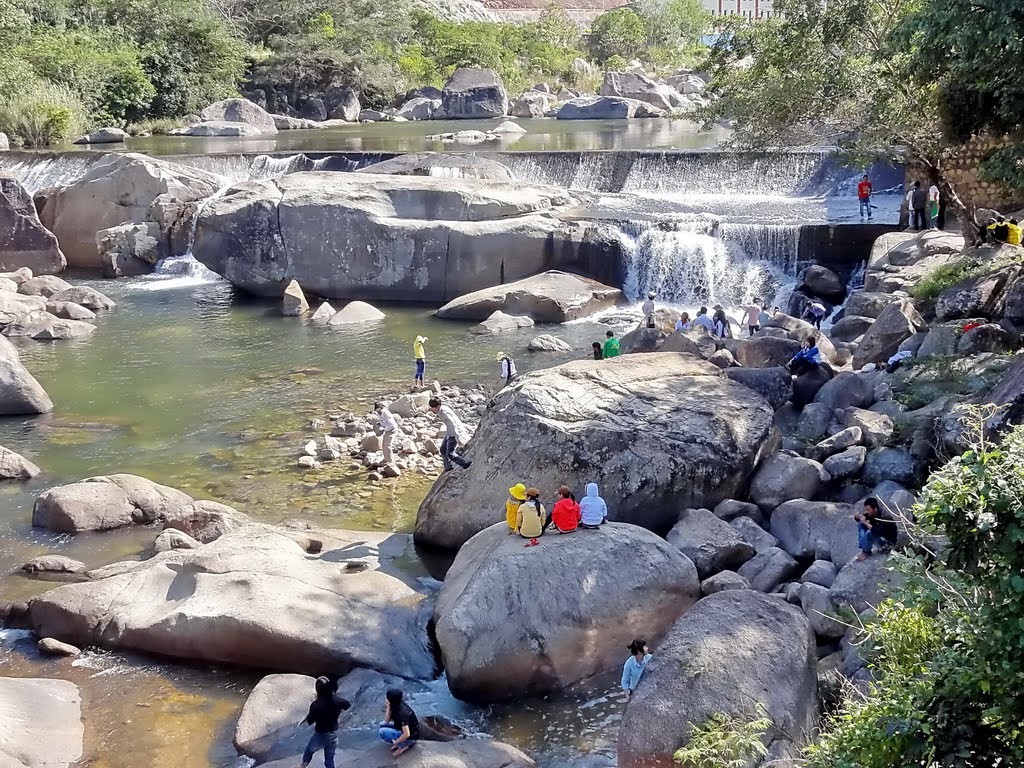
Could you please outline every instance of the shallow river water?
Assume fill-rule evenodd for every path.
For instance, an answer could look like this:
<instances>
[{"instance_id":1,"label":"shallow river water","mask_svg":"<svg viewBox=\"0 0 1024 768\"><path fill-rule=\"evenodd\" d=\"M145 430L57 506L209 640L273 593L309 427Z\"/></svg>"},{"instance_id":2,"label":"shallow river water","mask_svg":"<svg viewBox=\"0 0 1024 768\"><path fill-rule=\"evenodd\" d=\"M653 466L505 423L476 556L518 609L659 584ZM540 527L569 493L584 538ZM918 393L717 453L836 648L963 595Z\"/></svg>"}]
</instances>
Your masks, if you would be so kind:
<instances>
[{"instance_id":1,"label":"shallow river water","mask_svg":"<svg viewBox=\"0 0 1024 768\"><path fill-rule=\"evenodd\" d=\"M585 323L521 331L494 339L467 334L468 324L436 320L430 307L385 307L386 320L361 329L323 329L300 319L280 317L275 305L237 297L227 284L151 277L117 282L70 278L74 282L90 283L116 300L117 309L101 318L93 338L76 342L22 344L21 358L55 400L55 413L36 418L0 420L0 443L31 458L45 471L35 481L0 486L0 599L27 598L53 585L16 572L21 563L42 552L64 553L94 566L145 555L156 532L142 527L70 538L31 529L32 501L44 488L98 474L131 472L180 488L196 497L224 501L262 520L306 519L324 527L408 531L431 478L390 480L366 499L365 471L349 471L345 460L305 474L294 464L300 447L311 436L310 419L348 410L367 412L374 397L407 389L412 375L411 342L416 334L428 335L428 378L459 385L497 383L496 352L513 353L522 371L589 354L589 342L603 336L606 327ZM27 633L0 633L0 667L7 675L69 678L82 688L87 744L84 765L106 768L198 768L242 765L230 742L238 712L258 673L94 651L74 662L40 659ZM473 731L485 731L525 748L547 767L613 743L621 703L605 695L616 685L612 675L592 682L567 699L480 710L456 702L441 679L418 707L446 714ZM554 332L580 350L569 355L527 354L526 343L539 332ZM411 547L405 565L414 572L421 568Z\"/></svg>"}]
</instances>

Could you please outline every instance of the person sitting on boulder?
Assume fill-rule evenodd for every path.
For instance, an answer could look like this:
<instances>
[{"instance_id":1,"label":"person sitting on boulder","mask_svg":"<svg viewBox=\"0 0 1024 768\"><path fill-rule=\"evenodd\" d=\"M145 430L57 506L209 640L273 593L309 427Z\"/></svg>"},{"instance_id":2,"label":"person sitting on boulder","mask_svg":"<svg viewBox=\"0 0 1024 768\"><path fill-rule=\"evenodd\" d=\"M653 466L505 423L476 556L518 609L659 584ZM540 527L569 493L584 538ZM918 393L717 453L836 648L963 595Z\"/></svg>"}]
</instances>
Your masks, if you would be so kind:
<instances>
[{"instance_id":1,"label":"person sitting on boulder","mask_svg":"<svg viewBox=\"0 0 1024 768\"><path fill-rule=\"evenodd\" d=\"M379 728L379 735L381 739L388 742L392 745L390 749L392 755L396 757L402 754L415 745L420 733L419 721L415 713L405 701L403 692L396 688L389 688L386 692L385 699L386 703L385 718Z\"/></svg>"},{"instance_id":2,"label":"person sitting on boulder","mask_svg":"<svg viewBox=\"0 0 1024 768\"><path fill-rule=\"evenodd\" d=\"M597 341L592 343L593 357L594 360L602 360L604 356L603 352L603 348L601 342Z\"/></svg>"},{"instance_id":3,"label":"person sitting on boulder","mask_svg":"<svg viewBox=\"0 0 1024 768\"><path fill-rule=\"evenodd\" d=\"M687 312L682 312L679 319L676 322L674 330L677 332L689 330L693 327L693 325Z\"/></svg>"},{"instance_id":4,"label":"person sitting on boulder","mask_svg":"<svg viewBox=\"0 0 1024 768\"><path fill-rule=\"evenodd\" d=\"M607 504L599 494L599 486L592 482L586 485L586 494L579 504L581 519L581 527L588 529L598 529L607 519Z\"/></svg>"},{"instance_id":5,"label":"person sitting on boulder","mask_svg":"<svg viewBox=\"0 0 1024 768\"><path fill-rule=\"evenodd\" d=\"M627 699L631 697L637 686L646 667L652 656L648 651L646 641L642 639L636 639L627 647L631 654L624 664L621 685L626 694Z\"/></svg>"},{"instance_id":6,"label":"person sitting on boulder","mask_svg":"<svg viewBox=\"0 0 1024 768\"><path fill-rule=\"evenodd\" d=\"M526 499L526 487L523 483L519 483L509 488L509 497L506 501L506 521L511 533L515 533L517 529L517 524L519 511L519 507Z\"/></svg>"},{"instance_id":7,"label":"person sitting on boulder","mask_svg":"<svg viewBox=\"0 0 1024 768\"><path fill-rule=\"evenodd\" d=\"M654 301L656 294L653 292L649 292L645 301L642 306L642 310L645 318L645 323L647 328L654 328L656 324L655 321L655 306Z\"/></svg>"},{"instance_id":8,"label":"person sitting on boulder","mask_svg":"<svg viewBox=\"0 0 1024 768\"><path fill-rule=\"evenodd\" d=\"M719 339L732 338L731 322L720 305L716 305L715 310L715 314L713 318L714 328L714 333Z\"/></svg>"},{"instance_id":9,"label":"person sitting on boulder","mask_svg":"<svg viewBox=\"0 0 1024 768\"><path fill-rule=\"evenodd\" d=\"M798 376L816 368L822 361L820 353L816 345L816 338L813 334L805 338L801 343L801 348L793 357L789 362L787 366L791 374Z\"/></svg>"},{"instance_id":10,"label":"person sitting on boulder","mask_svg":"<svg viewBox=\"0 0 1024 768\"><path fill-rule=\"evenodd\" d=\"M605 359L616 357L620 355L620 343L613 331L610 330L606 332L606 341L604 342L603 355Z\"/></svg>"},{"instance_id":11,"label":"person sitting on boulder","mask_svg":"<svg viewBox=\"0 0 1024 768\"><path fill-rule=\"evenodd\" d=\"M887 548L895 546L898 533L898 527L894 520L888 519L881 514L878 501L873 497L869 497L864 502L864 513L855 513L854 518L858 524L858 545L861 551L855 559L859 562L869 558L875 545Z\"/></svg>"},{"instance_id":12,"label":"person sitting on boulder","mask_svg":"<svg viewBox=\"0 0 1024 768\"><path fill-rule=\"evenodd\" d=\"M539 499L539 491L532 487L526 490L526 500L518 506L516 528L520 536L531 540L523 546L530 547L539 544L538 538L543 534L546 520L545 510Z\"/></svg>"},{"instance_id":13,"label":"person sitting on boulder","mask_svg":"<svg viewBox=\"0 0 1024 768\"><path fill-rule=\"evenodd\" d=\"M559 533L569 533L575 531L580 522L581 516L580 507L569 488L563 485L558 490L559 499L553 507L549 517L545 524L544 529L553 522Z\"/></svg>"},{"instance_id":14,"label":"person sitting on boulder","mask_svg":"<svg viewBox=\"0 0 1024 768\"><path fill-rule=\"evenodd\" d=\"M715 325L711 318L707 314L707 306L701 306L693 322L693 327L697 327L702 328L710 334L715 334Z\"/></svg>"},{"instance_id":15,"label":"person sitting on boulder","mask_svg":"<svg viewBox=\"0 0 1024 768\"><path fill-rule=\"evenodd\" d=\"M311 704L307 715L298 725L314 725L314 731L307 744L302 757L301 767L306 768L317 751L323 750L325 768L334 768L340 714L351 706L347 700L336 695L336 684L326 677L322 676L316 679L315 684L316 697Z\"/></svg>"}]
</instances>

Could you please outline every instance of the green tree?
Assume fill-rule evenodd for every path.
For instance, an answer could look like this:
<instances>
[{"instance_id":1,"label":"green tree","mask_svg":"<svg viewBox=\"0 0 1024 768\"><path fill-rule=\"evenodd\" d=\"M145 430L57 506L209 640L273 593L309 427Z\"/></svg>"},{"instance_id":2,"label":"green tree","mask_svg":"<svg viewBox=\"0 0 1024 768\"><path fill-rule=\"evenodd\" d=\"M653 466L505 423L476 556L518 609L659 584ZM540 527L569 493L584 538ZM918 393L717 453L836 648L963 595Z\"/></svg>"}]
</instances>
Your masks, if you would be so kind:
<instances>
[{"instance_id":1,"label":"green tree","mask_svg":"<svg viewBox=\"0 0 1024 768\"><path fill-rule=\"evenodd\" d=\"M647 46L662 47L681 50L689 49L699 44L701 38L711 27L712 17L699 0L636 0L634 6L645 26Z\"/></svg>"},{"instance_id":2,"label":"green tree","mask_svg":"<svg viewBox=\"0 0 1024 768\"><path fill-rule=\"evenodd\" d=\"M632 8L624 7L600 15L593 22L589 37L589 45L596 59L603 62L613 56L620 56L627 59L635 57L643 48L646 37L646 30L640 17Z\"/></svg>"}]
</instances>

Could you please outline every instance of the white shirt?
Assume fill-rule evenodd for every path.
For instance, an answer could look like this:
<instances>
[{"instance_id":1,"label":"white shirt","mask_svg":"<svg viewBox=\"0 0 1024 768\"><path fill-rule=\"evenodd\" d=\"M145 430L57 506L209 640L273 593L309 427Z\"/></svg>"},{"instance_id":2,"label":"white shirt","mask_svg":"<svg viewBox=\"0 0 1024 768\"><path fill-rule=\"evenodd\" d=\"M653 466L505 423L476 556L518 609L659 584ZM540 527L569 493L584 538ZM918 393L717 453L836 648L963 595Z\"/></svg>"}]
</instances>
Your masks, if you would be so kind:
<instances>
[{"instance_id":1,"label":"white shirt","mask_svg":"<svg viewBox=\"0 0 1024 768\"><path fill-rule=\"evenodd\" d=\"M696 326L702 327L712 334L715 330L714 322L705 314L696 317L693 323Z\"/></svg>"},{"instance_id":2,"label":"white shirt","mask_svg":"<svg viewBox=\"0 0 1024 768\"><path fill-rule=\"evenodd\" d=\"M501 361L501 376L506 379L517 375L516 367L514 362L511 358L507 357Z\"/></svg>"},{"instance_id":3,"label":"white shirt","mask_svg":"<svg viewBox=\"0 0 1024 768\"><path fill-rule=\"evenodd\" d=\"M651 299L647 299L642 306L642 310L645 316L649 316L653 314L655 309L654 301Z\"/></svg>"},{"instance_id":4,"label":"white shirt","mask_svg":"<svg viewBox=\"0 0 1024 768\"><path fill-rule=\"evenodd\" d=\"M397 424L392 413L385 406L378 414L379 424L384 434L395 432L397 429Z\"/></svg>"},{"instance_id":5,"label":"white shirt","mask_svg":"<svg viewBox=\"0 0 1024 768\"><path fill-rule=\"evenodd\" d=\"M680 318L675 325L675 331L683 331L691 329L693 325L693 321L689 321L685 323Z\"/></svg>"},{"instance_id":6,"label":"white shirt","mask_svg":"<svg viewBox=\"0 0 1024 768\"><path fill-rule=\"evenodd\" d=\"M446 405L441 405L437 415L440 420L445 424L446 430L445 438L453 436L461 443L465 442L465 438L467 434L467 429L456 414Z\"/></svg>"}]
</instances>

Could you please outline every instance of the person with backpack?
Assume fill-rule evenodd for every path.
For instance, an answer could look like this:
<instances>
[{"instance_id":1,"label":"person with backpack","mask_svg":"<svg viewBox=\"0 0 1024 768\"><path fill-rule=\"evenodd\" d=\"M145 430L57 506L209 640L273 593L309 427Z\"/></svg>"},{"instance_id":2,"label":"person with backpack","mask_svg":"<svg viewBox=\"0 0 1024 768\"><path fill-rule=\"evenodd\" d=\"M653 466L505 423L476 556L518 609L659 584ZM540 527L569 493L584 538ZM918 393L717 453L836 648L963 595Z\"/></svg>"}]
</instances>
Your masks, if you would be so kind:
<instances>
[{"instance_id":1,"label":"person with backpack","mask_svg":"<svg viewBox=\"0 0 1024 768\"><path fill-rule=\"evenodd\" d=\"M505 387L510 384L516 379L518 375L514 360L504 352L499 352L496 360L500 363L500 370L499 381L504 380Z\"/></svg>"},{"instance_id":2,"label":"person with backpack","mask_svg":"<svg viewBox=\"0 0 1024 768\"><path fill-rule=\"evenodd\" d=\"M532 487L526 490L526 500L518 506L516 529L521 537L530 539L524 547L531 547L539 544L538 538L544 533L546 518L544 506L539 500L539 491Z\"/></svg>"},{"instance_id":3,"label":"person with backpack","mask_svg":"<svg viewBox=\"0 0 1024 768\"><path fill-rule=\"evenodd\" d=\"M912 208L913 227L917 231L922 231L927 228L927 210L928 196L927 191L922 188L920 181L916 181L910 194L910 200Z\"/></svg>"},{"instance_id":4,"label":"person with backpack","mask_svg":"<svg viewBox=\"0 0 1024 768\"><path fill-rule=\"evenodd\" d=\"M314 725L314 731L307 744L302 757L301 768L306 768L310 763L315 753L322 750L325 768L334 768L340 714L351 706L347 700L336 695L336 686L329 678L323 676L316 678L315 685L316 698L311 704L306 717L299 722L299 726Z\"/></svg>"},{"instance_id":5,"label":"person with backpack","mask_svg":"<svg viewBox=\"0 0 1024 768\"><path fill-rule=\"evenodd\" d=\"M873 187L868 174L864 174L857 187L857 192L859 203L860 218L864 220L865 216L869 222L872 218L872 211L871 198Z\"/></svg>"}]
</instances>

